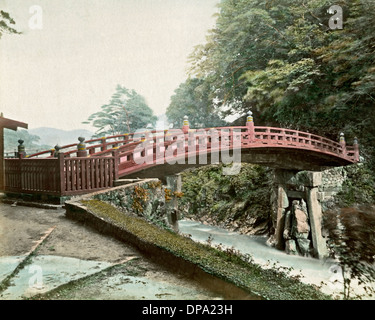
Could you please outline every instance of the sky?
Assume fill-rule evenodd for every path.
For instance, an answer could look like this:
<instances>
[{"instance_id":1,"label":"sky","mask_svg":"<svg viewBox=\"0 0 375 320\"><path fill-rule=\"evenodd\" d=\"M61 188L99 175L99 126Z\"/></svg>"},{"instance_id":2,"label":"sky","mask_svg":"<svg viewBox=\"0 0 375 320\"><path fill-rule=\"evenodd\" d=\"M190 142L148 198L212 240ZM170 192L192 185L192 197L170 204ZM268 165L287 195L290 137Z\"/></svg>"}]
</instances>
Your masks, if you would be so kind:
<instances>
[{"instance_id":1,"label":"sky","mask_svg":"<svg viewBox=\"0 0 375 320\"><path fill-rule=\"evenodd\" d=\"M30 129L41 127L50 127L66 130L84 129L93 130L91 126L81 124L93 113L99 111L101 106L108 103L118 84L135 90L144 97L156 116L165 113L175 89L187 78L187 58L196 45L203 44L209 29L214 26L218 0L0 0L0 9L9 13L16 22L15 28L23 33L19 35L4 35L0 40L0 110L5 117L28 123Z\"/></svg>"}]
</instances>

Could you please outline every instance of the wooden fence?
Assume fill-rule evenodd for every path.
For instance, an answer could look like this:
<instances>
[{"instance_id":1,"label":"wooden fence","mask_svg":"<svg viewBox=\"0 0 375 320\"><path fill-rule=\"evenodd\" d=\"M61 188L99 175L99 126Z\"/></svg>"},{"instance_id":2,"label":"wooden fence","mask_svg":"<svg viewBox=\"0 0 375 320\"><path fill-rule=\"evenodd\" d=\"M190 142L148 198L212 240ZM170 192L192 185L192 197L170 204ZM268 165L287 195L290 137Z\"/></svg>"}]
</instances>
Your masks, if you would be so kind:
<instances>
[{"instance_id":1,"label":"wooden fence","mask_svg":"<svg viewBox=\"0 0 375 320\"><path fill-rule=\"evenodd\" d=\"M118 178L117 173L118 168L115 157L70 158L64 158L62 154L59 158L29 159L25 158L21 159L5 159L5 192L24 193L34 193L58 196L65 196L82 194L107 188L113 186L115 180Z\"/></svg>"}]
</instances>

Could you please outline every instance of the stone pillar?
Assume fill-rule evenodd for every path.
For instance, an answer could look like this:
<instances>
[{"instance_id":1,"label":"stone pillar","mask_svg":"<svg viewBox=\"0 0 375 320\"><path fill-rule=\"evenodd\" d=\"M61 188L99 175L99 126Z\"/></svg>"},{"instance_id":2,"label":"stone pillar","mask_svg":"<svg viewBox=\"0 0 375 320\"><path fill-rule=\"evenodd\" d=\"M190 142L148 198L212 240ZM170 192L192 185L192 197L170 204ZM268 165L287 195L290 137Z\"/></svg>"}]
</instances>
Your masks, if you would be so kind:
<instances>
[{"instance_id":1,"label":"stone pillar","mask_svg":"<svg viewBox=\"0 0 375 320\"><path fill-rule=\"evenodd\" d=\"M283 237L283 234L285 222L285 216L286 210L289 206L289 202L287 194L287 191L285 186L281 184L279 184L277 188L277 215L276 219L275 242L275 246L277 249L284 250L284 245L285 245Z\"/></svg>"},{"instance_id":2,"label":"stone pillar","mask_svg":"<svg viewBox=\"0 0 375 320\"><path fill-rule=\"evenodd\" d=\"M322 208L318 196L318 187L322 182L322 176L321 172L309 172L310 180L306 192L307 205L308 209L311 228L311 233L313 245L314 254L320 259L324 258L328 256L328 252L325 238L322 235Z\"/></svg>"},{"instance_id":3,"label":"stone pillar","mask_svg":"<svg viewBox=\"0 0 375 320\"><path fill-rule=\"evenodd\" d=\"M181 177L178 173L177 175L170 176L166 176L167 187L171 192L172 196L171 200L166 202L167 216L167 218L169 223L172 227L174 231L178 232L178 221L181 217L178 211L178 201L177 197L172 193L177 192L181 192L182 186L182 181Z\"/></svg>"},{"instance_id":4,"label":"stone pillar","mask_svg":"<svg viewBox=\"0 0 375 320\"><path fill-rule=\"evenodd\" d=\"M172 191L181 192L182 188L182 182L181 175L177 174L176 175L168 176L166 176L166 179L167 185Z\"/></svg>"}]
</instances>

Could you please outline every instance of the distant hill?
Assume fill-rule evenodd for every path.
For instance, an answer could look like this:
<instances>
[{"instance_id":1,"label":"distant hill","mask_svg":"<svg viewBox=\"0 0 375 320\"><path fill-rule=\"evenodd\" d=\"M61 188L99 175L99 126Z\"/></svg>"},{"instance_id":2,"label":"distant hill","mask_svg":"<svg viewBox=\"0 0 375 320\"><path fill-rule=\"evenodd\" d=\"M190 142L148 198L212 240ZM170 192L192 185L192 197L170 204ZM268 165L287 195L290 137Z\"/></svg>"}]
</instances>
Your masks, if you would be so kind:
<instances>
[{"instance_id":1,"label":"distant hill","mask_svg":"<svg viewBox=\"0 0 375 320\"><path fill-rule=\"evenodd\" d=\"M66 131L64 130L45 127L42 127L34 129L30 129L27 131L31 134L36 135L40 137L40 141L38 143L41 145L47 145L53 148L57 143L61 146L74 143L78 143L78 137L82 136L86 138L86 140L90 139L94 133L84 129L80 130L80 129L76 130Z\"/></svg>"}]
</instances>

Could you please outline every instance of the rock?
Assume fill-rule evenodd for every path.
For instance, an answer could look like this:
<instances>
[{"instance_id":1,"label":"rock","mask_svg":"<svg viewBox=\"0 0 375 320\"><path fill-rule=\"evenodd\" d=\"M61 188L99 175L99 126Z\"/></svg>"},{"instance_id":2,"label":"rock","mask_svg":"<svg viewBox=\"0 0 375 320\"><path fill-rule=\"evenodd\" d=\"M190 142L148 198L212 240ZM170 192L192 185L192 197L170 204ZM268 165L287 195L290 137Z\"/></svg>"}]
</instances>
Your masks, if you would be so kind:
<instances>
[{"instance_id":1,"label":"rock","mask_svg":"<svg viewBox=\"0 0 375 320\"><path fill-rule=\"evenodd\" d=\"M298 252L296 246L295 240L287 240L285 243L285 250L287 254L298 255Z\"/></svg>"},{"instance_id":2,"label":"rock","mask_svg":"<svg viewBox=\"0 0 375 320\"><path fill-rule=\"evenodd\" d=\"M307 238L310 231L310 228L307 210L305 202L301 199L301 204L299 201L295 200L293 202L293 216L292 237L295 238Z\"/></svg>"},{"instance_id":3,"label":"rock","mask_svg":"<svg viewBox=\"0 0 375 320\"><path fill-rule=\"evenodd\" d=\"M300 238L298 239L297 240L298 248L302 256L308 256L310 251L310 242L312 242L308 239Z\"/></svg>"},{"instance_id":4,"label":"rock","mask_svg":"<svg viewBox=\"0 0 375 320\"><path fill-rule=\"evenodd\" d=\"M298 208L296 208L294 212L296 224L296 232L299 233L306 233L308 234L310 230L310 226L309 226L307 213L302 210Z\"/></svg>"},{"instance_id":5,"label":"rock","mask_svg":"<svg viewBox=\"0 0 375 320\"><path fill-rule=\"evenodd\" d=\"M285 222L283 234L283 238L286 240L290 240L291 238L292 219L292 215L290 210L288 210L285 215Z\"/></svg>"},{"instance_id":6,"label":"rock","mask_svg":"<svg viewBox=\"0 0 375 320\"><path fill-rule=\"evenodd\" d=\"M266 245L270 247L275 247L276 245L276 238L274 234L270 236L266 242Z\"/></svg>"}]
</instances>

